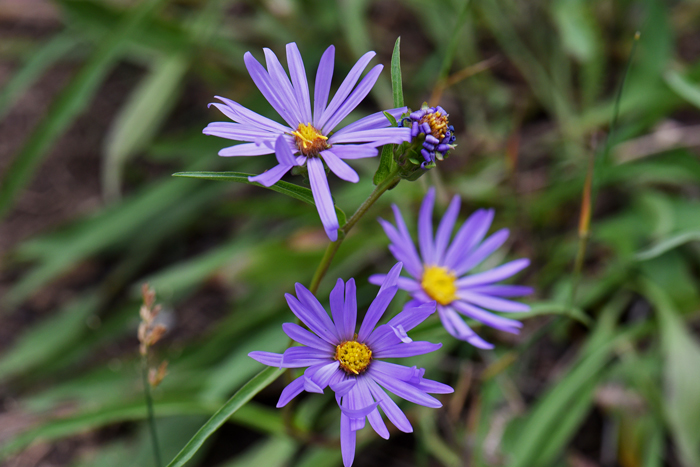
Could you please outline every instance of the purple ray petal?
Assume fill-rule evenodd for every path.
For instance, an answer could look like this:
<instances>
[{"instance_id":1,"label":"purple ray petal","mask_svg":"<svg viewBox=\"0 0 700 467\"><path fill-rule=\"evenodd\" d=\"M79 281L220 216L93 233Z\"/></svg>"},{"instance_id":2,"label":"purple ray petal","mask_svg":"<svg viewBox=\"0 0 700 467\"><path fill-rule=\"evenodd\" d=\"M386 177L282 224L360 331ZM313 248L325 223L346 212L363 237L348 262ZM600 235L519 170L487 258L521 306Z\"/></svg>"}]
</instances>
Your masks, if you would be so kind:
<instances>
[{"instance_id":1,"label":"purple ray petal","mask_svg":"<svg viewBox=\"0 0 700 467\"><path fill-rule=\"evenodd\" d=\"M434 408L438 408L442 407L441 402L433 397L410 384L377 371L373 371L371 365L367 372L371 373L371 377L385 389L408 401L424 406Z\"/></svg>"},{"instance_id":2,"label":"purple ray petal","mask_svg":"<svg viewBox=\"0 0 700 467\"><path fill-rule=\"evenodd\" d=\"M452 302L451 306L457 311L490 327L514 334L518 334L523 325L521 322L514 320L498 316L494 314L465 302L459 300Z\"/></svg>"},{"instance_id":3,"label":"purple ray petal","mask_svg":"<svg viewBox=\"0 0 700 467\"><path fill-rule=\"evenodd\" d=\"M335 349L335 347L327 342L308 331L297 324L293 323L284 323L282 326L285 334L295 341L306 346L326 352L333 353Z\"/></svg>"},{"instance_id":4,"label":"purple ray petal","mask_svg":"<svg viewBox=\"0 0 700 467\"><path fill-rule=\"evenodd\" d=\"M436 234L435 243L435 249L434 254L435 264L442 265L446 249L460 209L460 197L456 195L452 200L440 223Z\"/></svg>"},{"instance_id":5,"label":"purple ray petal","mask_svg":"<svg viewBox=\"0 0 700 467\"><path fill-rule=\"evenodd\" d=\"M334 323L340 340L342 341L348 333L345 328L344 313L345 297L344 299L345 291L345 284L343 280L339 278L336 283L330 294L329 300L330 304L332 319Z\"/></svg>"},{"instance_id":6,"label":"purple ray petal","mask_svg":"<svg viewBox=\"0 0 700 467\"><path fill-rule=\"evenodd\" d=\"M337 218L322 161L317 157L307 158L307 164L310 182L313 196L318 212L327 235L332 242L337 240L339 224Z\"/></svg>"},{"instance_id":7,"label":"purple ray petal","mask_svg":"<svg viewBox=\"0 0 700 467\"><path fill-rule=\"evenodd\" d=\"M510 285L482 285L484 286L470 287L469 290L473 292L491 296L514 297L529 295L534 293L534 289L528 286Z\"/></svg>"},{"instance_id":8,"label":"purple ray petal","mask_svg":"<svg viewBox=\"0 0 700 467\"><path fill-rule=\"evenodd\" d=\"M418 233L419 243L423 264L431 265L435 265L434 249L432 229L432 215L435 198L435 188L431 187L425 196L420 209L418 224Z\"/></svg>"},{"instance_id":9,"label":"purple ray petal","mask_svg":"<svg viewBox=\"0 0 700 467\"><path fill-rule=\"evenodd\" d=\"M344 326L346 334L342 338L346 340L353 340L356 327L357 312L356 289L357 288L353 277L346 282L344 315Z\"/></svg>"},{"instance_id":10,"label":"purple ray petal","mask_svg":"<svg viewBox=\"0 0 700 467\"><path fill-rule=\"evenodd\" d=\"M259 183L265 187L269 187L273 185L279 181L292 167L291 165L285 165L279 164L257 176L252 176L248 177L249 181Z\"/></svg>"},{"instance_id":11,"label":"purple ray petal","mask_svg":"<svg viewBox=\"0 0 700 467\"><path fill-rule=\"evenodd\" d=\"M406 128L400 128L392 127L390 128L362 130L340 134L334 134L328 139L329 144L370 142L378 140L382 140L382 144L399 144L410 139L410 130Z\"/></svg>"},{"instance_id":12,"label":"purple ray petal","mask_svg":"<svg viewBox=\"0 0 700 467\"><path fill-rule=\"evenodd\" d=\"M275 142L275 153L279 164L284 165L292 166L297 165L296 160L288 143L288 141L285 135L280 135Z\"/></svg>"},{"instance_id":13,"label":"purple ray petal","mask_svg":"<svg viewBox=\"0 0 700 467\"><path fill-rule=\"evenodd\" d=\"M417 275L410 271L409 272L418 280L422 275L423 268L417 252L400 211L396 205L392 205L392 209L395 217L396 227L403 238L405 244L401 247L410 254L411 260L419 265ZM408 264L405 261L404 264Z\"/></svg>"},{"instance_id":14,"label":"purple ray petal","mask_svg":"<svg viewBox=\"0 0 700 467\"><path fill-rule=\"evenodd\" d=\"M410 343L414 341L408 336L406 331L401 324L397 326L390 326L390 327L394 332L397 338L398 338L404 343Z\"/></svg>"},{"instance_id":15,"label":"purple ray petal","mask_svg":"<svg viewBox=\"0 0 700 467\"><path fill-rule=\"evenodd\" d=\"M403 262L399 262L394 265L386 276L383 282L380 287L380 292L389 288L397 284L398 279L400 274L403 267Z\"/></svg>"},{"instance_id":16,"label":"purple ray petal","mask_svg":"<svg viewBox=\"0 0 700 467\"><path fill-rule=\"evenodd\" d=\"M278 96L278 92L274 90L271 78L263 66L254 58L250 52L246 52L244 56L244 61L250 75L257 87L266 99L284 120L288 123L290 127L296 129L300 122L294 116L294 114L288 111Z\"/></svg>"},{"instance_id":17,"label":"purple ray petal","mask_svg":"<svg viewBox=\"0 0 700 467\"><path fill-rule=\"evenodd\" d=\"M401 358L417 356L432 352L440 348L443 344L439 343L432 343L425 341L415 341L407 344L402 343L377 349L373 352L373 356L377 358Z\"/></svg>"},{"instance_id":18,"label":"purple ray petal","mask_svg":"<svg viewBox=\"0 0 700 467\"><path fill-rule=\"evenodd\" d=\"M444 327L451 335L460 340L465 341L478 348L489 349L493 349L493 345L485 341L474 332L462 319L455 310L449 307L445 307L438 305L438 312Z\"/></svg>"},{"instance_id":19,"label":"purple ray petal","mask_svg":"<svg viewBox=\"0 0 700 467\"><path fill-rule=\"evenodd\" d=\"M466 302L474 304L492 310L502 312L526 312L530 310L530 306L526 304L480 294L467 289L461 289L458 293L460 299Z\"/></svg>"},{"instance_id":20,"label":"purple ray petal","mask_svg":"<svg viewBox=\"0 0 700 467\"><path fill-rule=\"evenodd\" d=\"M290 43L286 45L287 57L287 61L292 81L297 103L301 112L302 121L308 123L312 122L309 88L306 76L305 68L299 51L296 43Z\"/></svg>"},{"instance_id":21,"label":"purple ray petal","mask_svg":"<svg viewBox=\"0 0 700 467\"><path fill-rule=\"evenodd\" d=\"M294 380L284 388L277 403L276 407L279 408L283 407L304 390L304 376L302 375Z\"/></svg>"},{"instance_id":22,"label":"purple ray petal","mask_svg":"<svg viewBox=\"0 0 700 467\"><path fill-rule=\"evenodd\" d=\"M287 368L297 368L315 365L316 364L327 362L332 358L332 354L317 349L306 347L291 347L284 351L281 366Z\"/></svg>"},{"instance_id":23,"label":"purple ray petal","mask_svg":"<svg viewBox=\"0 0 700 467\"><path fill-rule=\"evenodd\" d=\"M391 125L391 123L384 114L385 112L391 115L398 120L401 115L407 111L407 107L390 109L372 114L354 122L339 130L335 133L336 135L370 129L374 129L387 127Z\"/></svg>"},{"instance_id":24,"label":"purple ray petal","mask_svg":"<svg viewBox=\"0 0 700 467\"><path fill-rule=\"evenodd\" d=\"M341 159L348 160L366 158L378 156L378 150L374 145L360 144L338 145L333 145L333 153Z\"/></svg>"},{"instance_id":25,"label":"purple ray petal","mask_svg":"<svg viewBox=\"0 0 700 467\"><path fill-rule=\"evenodd\" d=\"M328 343L334 346L339 343L335 333L325 328L324 324L319 320L314 312L303 305L297 298L290 294L285 294L285 297L291 310L308 328Z\"/></svg>"},{"instance_id":26,"label":"purple ray petal","mask_svg":"<svg viewBox=\"0 0 700 467\"><path fill-rule=\"evenodd\" d=\"M372 427L378 435L385 439L389 439L389 432L378 410L376 409L367 414L367 419ZM368 384L366 378L359 378L359 390L362 404L366 405L374 403L374 399L371 392Z\"/></svg>"},{"instance_id":27,"label":"purple ray petal","mask_svg":"<svg viewBox=\"0 0 700 467\"><path fill-rule=\"evenodd\" d=\"M218 153L218 155L223 157L246 156L254 156L270 154L276 152L272 148L262 144L250 143L244 143L222 149Z\"/></svg>"},{"instance_id":28,"label":"purple ray petal","mask_svg":"<svg viewBox=\"0 0 700 467\"><path fill-rule=\"evenodd\" d=\"M276 367L282 367L282 354L273 353L269 352L261 351L253 351L248 354L248 356L259 362L269 366Z\"/></svg>"},{"instance_id":29,"label":"purple ray petal","mask_svg":"<svg viewBox=\"0 0 700 467\"><path fill-rule=\"evenodd\" d=\"M416 386L423 391L427 393L434 394L449 394L454 392L454 389L448 385L435 381L423 378L422 377L420 381Z\"/></svg>"},{"instance_id":30,"label":"purple ray petal","mask_svg":"<svg viewBox=\"0 0 700 467\"><path fill-rule=\"evenodd\" d=\"M391 286L379 292L369 307L361 326L358 335L358 341L363 342L368 338L377 323L381 318L390 302L394 297L398 289L396 286Z\"/></svg>"},{"instance_id":31,"label":"purple ray petal","mask_svg":"<svg viewBox=\"0 0 700 467\"><path fill-rule=\"evenodd\" d=\"M268 118L264 117L229 99L218 96L214 97L222 101L225 105L215 103L209 105L214 105L226 115L234 121L255 126L261 129L267 130L277 134L289 131L289 128Z\"/></svg>"},{"instance_id":32,"label":"purple ray petal","mask_svg":"<svg viewBox=\"0 0 700 467\"><path fill-rule=\"evenodd\" d=\"M458 263L464 256L468 255L475 245L479 243L488 230L493 218L493 210L487 210L479 209L472 214L459 229L447 251L444 258L444 263L447 268L454 269L454 265Z\"/></svg>"},{"instance_id":33,"label":"purple ray petal","mask_svg":"<svg viewBox=\"0 0 700 467\"><path fill-rule=\"evenodd\" d=\"M305 371L304 376L315 383L322 390L328 386L334 374L343 370L339 370L339 361L331 361L330 363L326 362L327 363L318 364L310 367Z\"/></svg>"},{"instance_id":34,"label":"purple ray petal","mask_svg":"<svg viewBox=\"0 0 700 467\"><path fill-rule=\"evenodd\" d=\"M401 231L396 229L393 225L383 219L379 218L378 220L392 244L388 247L396 259L404 264L408 273L417 278L422 276L423 267L410 237L406 238Z\"/></svg>"},{"instance_id":35,"label":"purple ray petal","mask_svg":"<svg viewBox=\"0 0 700 467\"><path fill-rule=\"evenodd\" d=\"M366 344L377 351L385 348L399 344L403 341L394 333L394 328L400 326L407 332L422 322L435 312L436 303L434 301L429 303L418 306L409 307L405 306L403 311L390 320L387 324L378 326L368 339Z\"/></svg>"},{"instance_id":36,"label":"purple ray petal","mask_svg":"<svg viewBox=\"0 0 700 467\"><path fill-rule=\"evenodd\" d=\"M379 360L372 361L373 370L384 374L400 380L408 382L410 380L416 375L417 369L416 367L409 367L393 363L386 362Z\"/></svg>"},{"instance_id":37,"label":"purple ray petal","mask_svg":"<svg viewBox=\"0 0 700 467\"><path fill-rule=\"evenodd\" d=\"M304 391L311 393L314 393L323 394L324 392L322 387L312 380L304 375Z\"/></svg>"},{"instance_id":38,"label":"purple ray petal","mask_svg":"<svg viewBox=\"0 0 700 467\"><path fill-rule=\"evenodd\" d=\"M358 409L348 409L341 406L341 412L345 415L352 419L357 419L366 417L370 412L374 411L379 404L379 402L374 402L366 406Z\"/></svg>"},{"instance_id":39,"label":"purple ray petal","mask_svg":"<svg viewBox=\"0 0 700 467\"><path fill-rule=\"evenodd\" d=\"M503 280L515 274L529 265L530 263L529 259L522 258L524 259L518 259L484 272L472 275L469 275L459 279L456 282L457 287L461 289L467 287L491 283Z\"/></svg>"},{"instance_id":40,"label":"purple ray petal","mask_svg":"<svg viewBox=\"0 0 700 467\"><path fill-rule=\"evenodd\" d=\"M334 383L330 383L330 387L337 395L341 397L348 393L358 382L358 378L354 377L342 381L336 384Z\"/></svg>"},{"instance_id":41,"label":"purple ray petal","mask_svg":"<svg viewBox=\"0 0 700 467\"><path fill-rule=\"evenodd\" d=\"M272 90L288 111L298 123L308 123L308 121L304 121L301 110L295 96L294 90L285 71L276 55L268 48L263 48L269 75L271 79Z\"/></svg>"},{"instance_id":42,"label":"purple ray petal","mask_svg":"<svg viewBox=\"0 0 700 467\"><path fill-rule=\"evenodd\" d=\"M488 239L487 239L477 248L463 259L460 263L456 265L454 271L457 276L460 276L477 266L499 248L500 248L507 239L509 235L509 229L502 229L491 235Z\"/></svg>"},{"instance_id":43,"label":"purple ray petal","mask_svg":"<svg viewBox=\"0 0 700 467\"><path fill-rule=\"evenodd\" d=\"M279 133L274 133L267 130L258 129L248 125L226 122L213 122L203 129L203 134L207 135L216 136L237 141L256 142L256 140L276 138Z\"/></svg>"},{"instance_id":44,"label":"purple ray petal","mask_svg":"<svg viewBox=\"0 0 700 467\"><path fill-rule=\"evenodd\" d=\"M334 67L334 46L330 45L326 50L322 56L318 66L315 83L314 98L314 104L313 121L314 127L318 127L318 123L324 112L327 104L330 91L331 83Z\"/></svg>"},{"instance_id":45,"label":"purple ray petal","mask_svg":"<svg viewBox=\"0 0 700 467\"><path fill-rule=\"evenodd\" d=\"M371 378L364 378L374 398L380 402L380 406L390 421L401 431L407 433L411 433L413 430L409 420L397 405L375 381Z\"/></svg>"},{"instance_id":46,"label":"purple ray petal","mask_svg":"<svg viewBox=\"0 0 700 467\"><path fill-rule=\"evenodd\" d=\"M361 74L375 54L375 52L368 52L362 56L353 67L344 80L328 106L318 120L317 128L321 128L325 126L326 122L332 117L340 106L345 100L352 90L357 82Z\"/></svg>"},{"instance_id":47,"label":"purple ray petal","mask_svg":"<svg viewBox=\"0 0 700 467\"><path fill-rule=\"evenodd\" d=\"M344 467L351 467L353 463L354 459L356 443L356 432L351 430L350 425L351 419L345 415L341 413L340 428L341 451L343 460Z\"/></svg>"},{"instance_id":48,"label":"purple ray petal","mask_svg":"<svg viewBox=\"0 0 700 467\"><path fill-rule=\"evenodd\" d=\"M297 297L303 306L314 314L315 321L325 329L329 331L329 334L333 336L336 342L339 342L339 338L334 324L325 309L318 300L306 287L299 283L294 284Z\"/></svg>"},{"instance_id":49,"label":"purple ray petal","mask_svg":"<svg viewBox=\"0 0 700 467\"><path fill-rule=\"evenodd\" d=\"M361 408L361 401L359 396L358 398L358 386L356 385L350 392L343 397L342 401L341 408L347 408L351 410L355 410ZM350 430L355 431L362 429L365 425L365 421L364 417L360 418L354 418L350 417Z\"/></svg>"},{"instance_id":50,"label":"purple ray petal","mask_svg":"<svg viewBox=\"0 0 700 467\"><path fill-rule=\"evenodd\" d=\"M355 170L351 168L348 164L344 162L329 150L321 151L321 155L331 171L337 176L343 180L353 183L359 182L359 176Z\"/></svg>"},{"instance_id":51,"label":"purple ray petal","mask_svg":"<svg viewBox=\"0 0 700 467\"><path fill-rule=\"evenodd\" d=\"M367 95L376 82L380 74L383 69L383 65L376 65L367 74L344 102L340 106L337 111L333 114L323 126L323 130L324 134L329 134L350 112L356 108L359 104Z\"/></svg>"}]
</instances>

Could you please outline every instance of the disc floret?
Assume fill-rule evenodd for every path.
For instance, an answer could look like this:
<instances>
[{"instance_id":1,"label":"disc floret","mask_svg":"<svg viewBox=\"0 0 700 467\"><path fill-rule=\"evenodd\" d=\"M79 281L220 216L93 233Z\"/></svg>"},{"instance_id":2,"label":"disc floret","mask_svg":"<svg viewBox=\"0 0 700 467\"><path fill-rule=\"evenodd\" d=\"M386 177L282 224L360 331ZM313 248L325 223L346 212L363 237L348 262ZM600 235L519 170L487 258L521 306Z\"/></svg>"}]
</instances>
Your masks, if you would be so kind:
<instances>
[{"instance_id":1,"label":"disc floret","mask_svg":"<svg viewBox=\"0 0 700 467\"><path fill-rule=\"evenodd\" d=\"M442 160L446 156L448 152L456 147L455 143L456 139L453 126L449 124L449 115L441 106L429 107L424 103L420 110L410 113L408 117L402 119L402 124L410 126L412 142L422 135L424 136L420 152L424 160L421 164L421 168L428 169L434 166L436 160Z\"/></svg>"},{"instance_id":2,"label":"disc floret","mask_svg":"<svg viewBox=\"0 0 700 467\"><path fill-rule=\"evenodd\" d=\"M372 358L372 351L367 345L353 340L354 341L346 341L336 346L335 360L339 362L340 366L347 374L358 375L366 370L370 363Z\"/></svg>"},{"instance_id":3,"label":"disc floret","mask_svg":"<svg viewBox=\"0 0 700 467\"><path fill-rule=\"evenodd\" d=\"M322 150L328 149L330 146L327 141L328 137L325 136L310 123L306 124L300 123L298 126L296 131L290 132L294 136L295 144L302 155L309 157L318 156Z\"/></svg>"},{"instance_id":4,"label":"disc floret","mask_svg":"<svg viewBox=\"0 0 700 467\"><path fill-rule=\"evenodd\" d=\"M454 272L444 267L432 265L433 266L426 266L421 282L421 286L427 295L442 305L448 305L458 298L457 293L456 276Z\"/></svg>"}]
</instances>

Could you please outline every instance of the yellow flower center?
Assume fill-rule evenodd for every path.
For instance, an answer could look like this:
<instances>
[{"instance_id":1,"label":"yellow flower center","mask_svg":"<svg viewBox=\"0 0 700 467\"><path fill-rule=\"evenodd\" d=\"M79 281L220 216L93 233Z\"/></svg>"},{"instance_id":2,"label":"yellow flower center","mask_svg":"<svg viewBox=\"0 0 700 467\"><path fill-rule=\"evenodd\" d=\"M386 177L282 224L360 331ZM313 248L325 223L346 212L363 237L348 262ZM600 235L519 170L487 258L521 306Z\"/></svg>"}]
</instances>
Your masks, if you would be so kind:
<instances>
[{"instance_id":1,"label":"yellow flower center","mask_svg":"<svg viewBox=\"0 0 700 467\"><path fill-rule=\"evenodd\" d=\"M339 361L341 368L347 373L357 375L362 372L365 371L371 360L372 356L372 352L367 345L354 341L346 341L336 346L336 353L334 358Z\"/></svg>"},{"instance_id":2,"label":"yellow flower center","mask_svg":"<svg viewBox=\"0 0 700 467\"><path fill-rule=\"evenodd\" d=\"M442 305L446 305L457 299L457 294L456 277L453 272L444 267L436 266L426 266L421 283L423 290L433 299Z\"/></svg>"},{"instance_id":3,"label":"yellow flower center","mask_svg":"<svg viewBox=\"0 0 700 467\"><path fill-rule=\"evenodd\" d=\"M309 123L307 124L299 124L297 130L290 133L294 136L296 145L300 152L305 156L316 156L323 150L327 149L329 146L327 142L328 137L325 136L318 130Z\"/></svg>"},{"instance_id":4,"label":"yellow flower center","mask_svg":"<svg viewBox=\"0 0 700 467\"><path fill-rule=\"evenodd\" d=\"M432 113L427 113L420 119L419 123L423 123L427 122L430 126L432 135L439 140L441 140L444 138L449 126L448 118L448 114L442 114L438 111Z\"/></svg>"}]
</instances>

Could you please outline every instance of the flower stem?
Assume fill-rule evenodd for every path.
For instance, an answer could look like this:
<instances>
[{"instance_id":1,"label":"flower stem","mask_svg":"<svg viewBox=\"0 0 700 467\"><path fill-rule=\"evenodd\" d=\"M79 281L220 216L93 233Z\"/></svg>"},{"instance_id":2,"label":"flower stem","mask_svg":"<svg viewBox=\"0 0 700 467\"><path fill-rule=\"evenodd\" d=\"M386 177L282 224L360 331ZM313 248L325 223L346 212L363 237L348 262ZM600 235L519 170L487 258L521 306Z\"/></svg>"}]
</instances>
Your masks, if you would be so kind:
<instances>
[{"instance_id":1,"label":"flower stem","mask_svg":"<svg viewBox=\"0 0 700 467\"><path fill-rule=\"evenodd\" d=\"M366 200L362 203L351 217L339 230L338 235L338 240L329 244L313 276L309 289L314 294L315 294L333 259L340 246L348 233L359 220L378 199L383 193L397 185L400 180L398 167L388 175L385 180L375 187L373 191Z\"/></svg>"},{"instance_id":2,"label":"flower stem","mask_svg":"<svg viewBox=\"0 0 700 467\"><path fill-rule=\"evenodd\" d=\"M162 467L162 462L155 424L155 420L152 397L151 394L151 388L148 377L148 367L147 358L144 354L141 360L142 374L146 404L148 412L148 423L150 432L156 467Z\"/></svg>"}]
</instances>

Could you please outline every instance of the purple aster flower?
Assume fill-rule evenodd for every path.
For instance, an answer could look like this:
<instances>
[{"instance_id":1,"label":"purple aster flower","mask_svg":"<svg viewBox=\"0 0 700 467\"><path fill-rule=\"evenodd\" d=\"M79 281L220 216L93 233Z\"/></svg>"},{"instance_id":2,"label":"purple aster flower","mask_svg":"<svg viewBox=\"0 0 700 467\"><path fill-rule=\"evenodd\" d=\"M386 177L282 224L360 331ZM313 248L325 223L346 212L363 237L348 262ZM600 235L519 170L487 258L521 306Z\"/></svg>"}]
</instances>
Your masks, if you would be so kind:
<instances>
[{"instance_id":1,"label":"purple aster flower","mask_svg":"<svg viewBox=\"0 0 700 467\"><path fill-rule=\"evenodd\" d=\"M410 133L411 141L420 135L424 135L422 147L420 151L424 160L421 164L421 168L426 169L434 166L436 160L443 160L449 151L455 148L456 137L454 133L454 127L450 125L448 119L449 115L441 106L429 107L425 103L420 110L413 112L407 117L403 118L400 126L402 126L407 122L410 128Z\"/></svg>"},{"instance_id":2,"label":"purple aster flower","mask_svg":"<svg viewBox=\"0 0 700 467\"><path fill-rule=\"evenodd\" d=\"M359 175L344 161L376 156L378 152L377 147L387 144L399 144L410 139L410 129L393 127L382 111L365 117L335 132L331 133L367 95L378 78L383 66L378 64L357 84L362 73L376 53L370 51L360 58L340 86L334 97L328 102L334 65L334 47L330 46L321 57L316 76L312 114L309 88L302 59L295 42L286 45L290 80L276 55L270 49L264 48L267 70L248 52L244 56L246 67L259 90L286 123L285 125L264 117L231 100L217 96L223 103L211 103L234 122L212 122L203 130L204 134L217 136L248 143L225 148L218 152L220 156L255 156L275 153L278 165L250 180L266 186L272 186L293 167L306 165L313 195L324 228L332 241L336 240L339 226L326 176L324 164L341 179L355 183L359 181ZM386 111L396 118L408 110L404 107Z\"/></svg>"},{"instance_id":3,"label":"purple aster flower","mask_svg":"<svg viewBox=\"0 0 700 467\"><path fill-rule=\"evenodd\" d=\"M382 219L378 219L391 242L389 248L396 259L404 263L408 272L413 278L398 278L398 287L409 292L413 299L409 304L417 305L436 301L438 313L445 328L453 336L480 348L494 348L470 328L459 315L464 315L496 329L516 334L523 325L518 321L495 315L485 309L501 312L524 312L530 309L528 305L501 298L527 295L534 291L529 287L514 285L501 285L496 283L510 277L529 265L529 259L518 259L486 271L474 274L467 274L503 245L509 234L508 229L502 229L483 240L493 220L494 211L481 209L473 213L461 227L450 244L450 239L460 207L460 197L454 196L433 237L432 213L435 199L435 189L431 188L425 197L420 210L418 224L419 256L399 210L394 204L393 208L397 227ZM385 280L386 275L377 274L370 277L370 283L379 284Z\"/></svg>"},{"instance_id":4,"label":"purple aster flower","mask_svg":"<svg viewBox=\"0 0 700 467\"><path fill-rule=\"evenodd\" d=\"M341 410L340 430L343 461L346 467L352 466L355 450L356 432L364 427L366 419L381 438L389 439L389 432L377 408L381 408L390 421L402 432L412 432L412 427L406 416L385 391L391 392L408 401L436 409L442 404L428 393L444 394L453 392L452 388L444 384L423 378L425 370L383 361L381 359L417 356L437 350L442 344L413 341L406 333L422 322L435 311L435 301L409 306L385 324L376 326L396 292L402 264L398 263L386 276L376 297L371 304L360 327L356 333L357 306L355 282L351 278L346 284L339 278L330 295L331 318L312 293L301 284L296 284L297 297L285 294L289 307L311 332L296 324L286 322L282 328L287 335L302 346L289 348L282 354L258 351L252 352L248 355L261 363L274 367L295 368L307 367L306 371L283 390L276 407L282 407L303 391L322 393L328 385L334 391Z\"/></svg>"}]
</instances>

